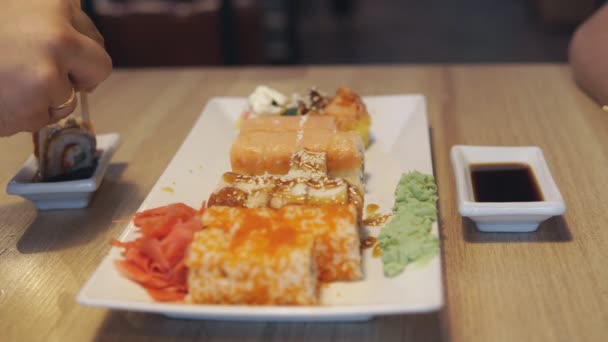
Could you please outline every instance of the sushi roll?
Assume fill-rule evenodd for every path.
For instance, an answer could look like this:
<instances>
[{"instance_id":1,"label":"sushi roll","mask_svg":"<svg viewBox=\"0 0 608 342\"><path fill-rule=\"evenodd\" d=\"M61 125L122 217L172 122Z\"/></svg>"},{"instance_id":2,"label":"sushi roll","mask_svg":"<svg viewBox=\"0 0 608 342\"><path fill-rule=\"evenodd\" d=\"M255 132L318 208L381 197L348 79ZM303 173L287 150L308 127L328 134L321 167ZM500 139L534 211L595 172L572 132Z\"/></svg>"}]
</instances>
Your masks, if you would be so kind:
<instances>
[{"instance_id":1,"label":"sushi roll","mask_svg":"<svg viewBox=\"0 0 608 342\"><path fill-rule=\"evenodd\" d=\"M289 131L297 131L303 129L325 129L333 131L336 131L337 129L334 119L328 116L275 116L262 116L256 117L243 121L240 127L240 133L244 133L256 131L274 132Z\"/></svg>"},{"instance_id":2,"label":"sushi roll","mask_svg":"<svg viewBox=\"0 0 608 342\"><path fill-rule=\"evenodd\" d=\"M356 208L358 213L361 213L363 205L363 197L357 189L342 179L326 177L328 176L308 179L300 177L294 178L286 176L282 177L266 175L258 176L249 176L229 172L224 174L217 190L212 193L207 202L208 207L221 206L255 208L271 208L278 209L292 204L315 205L351 204Z\"/></svg>"},{"instance_id":3,"label":"sushi roll","mask_svg":"<svg viewBox=\"0 0 608 342\"><path fill-rule=\"evenodd\" d=\"M96 139L91 127L86 124L79 118L70 118L62 122L45 127L33 134L34 146L34 153L37 159L39 167L38 178L39 181L61 181L87 178L91 176L94 171L97 162L96 147Z\"/></svg>"},{"instance_id":4,"label":"sushi roll","mask_svg":"<svg viewBox=\"0 0 608 342\"><path fill-rule=\"evenodd\" d=\"M298 213L289 221L279 212L269 209L260 208L256 209L225 207L213 207L207 209L202 217L203 230L196 233L186 258L186 264L189 270L188 277L188 294L186 301L194 303L219 304L274 305L313 305L319 302L318 267L312 252L316 249L314 235L297 228Z\"/></svg>"},{"instance_id":5,"label":"sushi roll","mask_svg":"<svg viewBox=\"0 0 608 342\"><path fill-rule=\"evenodd\" d=\"M355 131L345 132L333 132L329 130L317 129L306 129L302 131L268 132L258 131L239 134L232 145L230 155L231 166L233 172L248 175L262 175L267 173L278 175L283 175L288 173L290 169L290 162L293 154L302 149L306 149L313 152L325 152L327 163L327 175L331 177L340 177L363 190L364 145L359 135Z\"/></svg>"},{"instance_id":6,"label":"sushi roll","mask_svg":"<svg viewBox=\"0 0 608 342\"><path fill-rule=\"evenodd\" d=\"M185 301L202 304L293 305L308 305L319 304L319 282L352 281L360 279L362 275L359 236L354 207L349 205L334 205L322 206L292 205L276 210L264 208L209 207L202 216L203 230L197 232L188 250L185 263L188 268L188 295Z\"/></svg>"},{"instance_id":7,"label":"sushi roll","mask_svg":"<svg viewBox=\"0 0 608 342\"><path fill-rule=\"evenodd\" d=\"M256 129L269 130L280 127L285 128L284 124L274 120L278 118L284 118L293 115L297 118L310 117L326 117L331 120L323 119L329 121L333 121L333 126L342 131L356 131L360 136L366 148L370 143L370 135L371 117L360 95L348 87L343 86L338 88L333 96L324 95L314 87L308 91L307 96L301 97L297 93L293 95L291 100L285 95L274 89L264 86L258 86L249 98L249 107L242 119L243 125L253 125ZM246 123L259 118L264 118L258 122ZM299 119L288 120L294 122Z\"/></svg>"},{"instance_id":8,"label":"sushi roll","mask_svg":"<svg viewBox=\"0 0 608 342\"><path fill-rule=\"evenodd\" d=\"M361 279L363 275L361 265L360 239L356 208L352 205L326 205L314 206L309 205L305 206L285 206L278 211L302 232L312 233L315 237L316 241L314 256L319 269L319 280L323 282L346 281L355 281Z\"/></svg>"},{"instance_id":9,"label":"sushi roll","mask_svg":"<svg viewBox=\"0 0 608 342\"><path fill-rule=\"evenodd\" d=\"M363 205L363 196L361 190L344 179L327 176L327 171L325 153L319 152L312 152L304 149L296 152L292 157L290 164L290 169L286 175L272 175L266 174L254 176L228 172L224 174L218 186L217 190L212 193L207 202L209 206L225 206L255 208L262 208L269 207L277 209L292 204L321 205L334 204L353 204L360 215Z\"/></svg>"},{"instance_id":10,"label":"sushi roll","mask_svg":"<svg viewBox=\"0 0 608 342\"><path fill-rule=\"evenodd\" d=\"M226 172L222 177L217 188L209 197L207 203L208 207L217 206L244 207L251 208L263 208L268 207L273 189L276 187L277 177L268 175L258 176L252 176L239 174L232 172Z\"/></svg>"}]
</instances>

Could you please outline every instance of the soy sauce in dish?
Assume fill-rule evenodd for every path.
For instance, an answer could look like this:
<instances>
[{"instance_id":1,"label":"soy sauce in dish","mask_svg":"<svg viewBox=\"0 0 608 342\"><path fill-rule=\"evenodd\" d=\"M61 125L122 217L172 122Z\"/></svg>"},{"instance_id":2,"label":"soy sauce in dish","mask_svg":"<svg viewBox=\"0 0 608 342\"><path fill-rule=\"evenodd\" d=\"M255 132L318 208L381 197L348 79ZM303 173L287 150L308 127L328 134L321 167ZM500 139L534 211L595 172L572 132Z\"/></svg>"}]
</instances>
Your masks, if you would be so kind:
<instances>
[{"instance_id":1,"label":"soy sauce in dish","mask_svg":"<svg viewBox=\"0 0 608 342\"><path fill-rule=\"evenodd\" d=\"M480 202L526 202L543 201L543 196L534 173L528 164L512 162L514 163L490 163L474 164L470 165L471 177L475 201Z\"/></svg>"}]
</instances>

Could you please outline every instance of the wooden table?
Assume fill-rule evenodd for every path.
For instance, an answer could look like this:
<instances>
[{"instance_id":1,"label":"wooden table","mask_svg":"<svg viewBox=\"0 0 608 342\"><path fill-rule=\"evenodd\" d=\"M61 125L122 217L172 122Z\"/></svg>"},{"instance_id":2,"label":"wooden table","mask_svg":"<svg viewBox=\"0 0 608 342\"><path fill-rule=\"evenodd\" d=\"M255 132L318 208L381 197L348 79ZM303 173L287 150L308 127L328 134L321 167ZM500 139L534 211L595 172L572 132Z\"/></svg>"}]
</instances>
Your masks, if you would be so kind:
<instances>
[{"instance_id":1,"label":"wooden table","mask_svg":"<svg viewBox=\"0 0 608 342\"><path fill-rule=\"evenodd\" d=\"M340 67L117 71L90 98L97 132L118 131L124 138L104 181L89 210L38 212L23 199L4 195L0 198L0 339L11 341L160 340L253 341L315 340L332 341L452 340L457 341L598 341L608 336L608 141L608 115L581 93L573 83L567 65L523 65ZM365 95L396 93L425 93L428 102L436 176L439 189L440 223L446 306L438 313L378 318L369 322L309 324L291 323L247 323L175 320L156 315L87 308L75 304L75 295L110 248L108 241L122 232L126 224L111 221L129 216L136 210L178 148L207 99L220 95L245 96L260 82L286 91L301 90L313 84L328 90L346 83ZM449 152L453 144L507 145L540 145L567 204L567 214L544 223L538 232L527 234L484 234L458 215ZM0 140L0 178L3 187L32 150L30 137L26 134Z\"/></svg>"}]
</instances>

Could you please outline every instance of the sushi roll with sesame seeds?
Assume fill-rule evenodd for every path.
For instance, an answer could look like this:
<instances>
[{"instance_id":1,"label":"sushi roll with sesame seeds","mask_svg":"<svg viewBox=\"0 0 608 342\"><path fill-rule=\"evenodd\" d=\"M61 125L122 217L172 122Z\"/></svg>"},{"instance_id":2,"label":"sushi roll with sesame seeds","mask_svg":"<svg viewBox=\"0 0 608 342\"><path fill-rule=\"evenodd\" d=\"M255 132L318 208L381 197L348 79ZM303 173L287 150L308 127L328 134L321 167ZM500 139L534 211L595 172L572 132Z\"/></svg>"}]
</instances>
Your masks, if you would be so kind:
<instances>
[{"instance_id":1,"label":"sushi roll with sesame seeds","mask_svg":"<svg viewBox=\"0 0 608 342\"><path fill-rule=\"evenodd\" d=\"M266 174L253 176L230 172L225 173L221 179L217 189L211 194L207 203L211 206L225 206L255 208L262 208L269 207L277 209L287 205L298 204L317 205L340 204L351 204L355 206L360 217L363 205L363 194L361 189L342 178L331 177L327 175L327 165L325 152L313 152L303 148L292 155L289 172L285 175L274 175Z\"/></svg>"}]
</instances>

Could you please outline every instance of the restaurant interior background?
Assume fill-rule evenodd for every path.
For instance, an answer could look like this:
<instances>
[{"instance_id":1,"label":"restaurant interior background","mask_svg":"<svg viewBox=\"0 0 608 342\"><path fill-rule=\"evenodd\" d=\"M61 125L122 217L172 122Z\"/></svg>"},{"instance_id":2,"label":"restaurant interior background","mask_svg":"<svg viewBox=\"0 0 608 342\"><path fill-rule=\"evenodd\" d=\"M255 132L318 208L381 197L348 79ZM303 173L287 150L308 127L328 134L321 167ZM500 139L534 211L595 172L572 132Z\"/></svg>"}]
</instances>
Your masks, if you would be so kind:
<instances>
[{"instance_id":1,"label":"restaurant interior background","mask_svg":"<svg viewBox=\"0 0 608 342\"><path fill-rule=\"evenodd\" d=\"M85 7L105 37L107 48L117 67L279 64L437 63L566 62L569 40L575 27L593 12L604 0L371 0L136 0L85 0Z\"/></svg>"}]
</instances>

